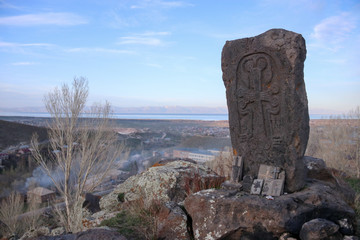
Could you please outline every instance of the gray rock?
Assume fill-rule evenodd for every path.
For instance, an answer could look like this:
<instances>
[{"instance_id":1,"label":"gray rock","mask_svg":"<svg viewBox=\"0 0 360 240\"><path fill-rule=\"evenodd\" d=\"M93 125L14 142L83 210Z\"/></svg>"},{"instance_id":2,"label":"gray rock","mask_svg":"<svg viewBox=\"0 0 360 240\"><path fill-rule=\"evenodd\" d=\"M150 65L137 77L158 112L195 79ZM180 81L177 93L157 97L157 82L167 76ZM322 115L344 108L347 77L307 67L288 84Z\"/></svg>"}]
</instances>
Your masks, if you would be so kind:
<instances>
[{"instance_id":1,"label":"gray rock","mask_svg":"<svg viewBox=\"0 0 360 240\"><path fill-rule=\"evenodd\" d=\"M285 191L292 192L299 190L305 185L305 168L302 159L307 145L309 133L309 122L308 105L303 75L303 68L306 55L305 39L299 34L282 29L273 29L254 37L235 40L226 42L222 52L222 63L223 79L226 89L227 102L229 111L229 120L231 139L236 155L241 156L244 162L244 175L257 176L260 164L266 164L285 169L286 174Z\"/></svg>"},{"instance_id":2,"label":"gray rock","mask_svg":"<svg viewBox=\"0 0 360 240\"><path fill-rule=\"evenodd\" d=\"M279 239L280 240L296 240L296 238L295 238L289 233L285 233L281 235Z\"/></svg>"},{"instance_id":3,"label":"gray rock","mask_svg":"<svg viewBox=\"0 0 360 240\"><path fill-rule=\"evenodd\" d=\"M24 235L19 239L21 240L32 239L37 237L42 236L50 235L50 229L48 227L42 226L41 227L34 229L32 229L24 233Z\"/></svg>"},{"instance_id":4,"label":"gray rock","mask_svg":"<svg viewBox=\"0 0 360 240\"><path fill-rule=\"evenodd\" d=\"M344 236L343 240L358 240L360 239L356 236Z\"/></svg>"},{"instance_id":5,"label":"gray rock","mask_svg":"<svg viewBox=\"0 0 360 240\"><path fill-rule=\"evenodd\" d=\"M312 179L321 180L319 181L327 182L328 186L337 191L346 202L350 205L354 204L355 196L355 192L343 179L343 172L331 168L327 168L325 162L321 159L308 156L304 156L303 160L306 166L307 170L307 178Z\"/></svg>"},{"instance_id":6,"label":"gray rock","mask_svg":"<svg viewBox=\"0 0 360 240\"><path fill-rule=\"evenodd\" d=\"M78 233L76 236L76 240L100 240L98 239L105 240L126 240L126 238L118 232L104 229L91 229L84 232Z\"/></svg>"},{"instance_id":7,"label":"gray rock","mask_svg":"<svg viewBox=\"0 0 360 240\"><path fill-rule=\"evenodd\" d=\"M29 238L24 238L27 240L101 240L127 240L126 238L116 231L104 229L92 229L74 234L67 234L56 236L44 236Z\"/></svg>"},{"instance_id":8,"label":"gray rock","mask_svg":"<svg viewBox=\"0 0 360 240\"><path fill-rule=\"evenodd\" d=\"M324 160L322 159L317 158L309 156L304 156L303 160L305 164L305 165L309 171L309 173L312 172L314 173L314 175L318 172L322 171L322 170L326 169L326 164Z\"/></svg>"},{"instance_id":9,"label":"gray rock","mask_svg":"<svg viewBox=\"0 0 360 240\"><path fill-rule=\"evenodd\" d=\"M129 202L143 199L146 207L150 206L154 200L163 203L173 201L177 203L183 201L187 195L200 190L215 187L220 187L221 183L225 181L225 177L218 176L218 175L207 167L199 164L195 164L187 161L172 161L163 165L152 167L140 174L131 177L121 184L117 186L113 192L101 198L100 203L100 208L107 212L117 211L122 203L119 202L117 197L119 193L124 193L124 198L125 202Z\"/></svg>"},{"instance_id":10,"label":"gray rock","mask_svg":"<svg viewBox=\"0 0 360 240\"><path fill-rule=\"evenodd\" d=\"M179 240L186 240L191 239L188 229L187 223L188 219L186 214L184 212L176 203L172 202L167 202L169 203L164 204L160 211L158 215L158 228L157 235L158 239Z\"/></svg>"},{"instance_id":11,"label":"gray rock","mask_svg":"<svg viewBox=\"0 0 360 240\"><path fill-rule=\"evenodd\" d=\"M319 218L317 218L305 223L302 227L300 233L300 239L303 240L321 240L325 239L330 240L340 240L344 237L338 232L339 228L339 226L332 222L325 219Z\"/></svg>"},{"instance_id":12,"label":"gray rock","mask_svg":"<svg viewBox=\"0 0 360 240\"><path fill-rule=\"evenodd\" d=\"M295 193L283 195L276 197L272 200L242 192L238 193L227 190L204 190L191 195L185 199L185 208L187 212L192 219L192 223L195 239L271 239L278 238L285 232L298 236L304 223L315 218L321 218L328 219L334 222L338 220L346 218L352 226L356 225L355 212L341 197L336 191L319 181L313 181L303 190Z\"/></svg>"},{"instance_id":13,"label":"gray rock","mask_svg":"<svg viewBox=\"0 0 360 240\"><path fill-rule=\"evenodd\" d=\"M56 228L51 230L50 236L55 236L63 234L66 232L64 228L65 227L58 227Z\"/></svg>"}]
</instances>

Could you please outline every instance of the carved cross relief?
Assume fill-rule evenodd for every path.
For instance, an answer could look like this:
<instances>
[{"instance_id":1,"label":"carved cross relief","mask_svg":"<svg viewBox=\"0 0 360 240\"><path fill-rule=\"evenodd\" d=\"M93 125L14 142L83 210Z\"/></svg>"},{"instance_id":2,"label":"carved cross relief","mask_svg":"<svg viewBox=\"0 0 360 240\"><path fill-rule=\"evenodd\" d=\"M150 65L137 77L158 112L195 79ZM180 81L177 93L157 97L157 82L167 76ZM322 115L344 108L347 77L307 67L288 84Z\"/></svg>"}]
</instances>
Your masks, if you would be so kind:
<instances>
[{"instance_id":1,"label":"carved cross relief","mask_svg":"<svg viewBox=\"0 0 360 240\"><path fill-rule=\"evenodd\" d=\"M280 91L279 87L274 79L274 74L273 72L275 67L271 58L268 54L262 53L255 53L245 56L240 60L237 71L237 78L235 95L239 117L240 135L240 142L245 142L250 140L255 137L261 140L268 140L263 147L266 149L270 149L271 145L274 147L280 145L282 141L281 136L281 124L279 97L280 97Z\"/></svg>"}]
</instances>

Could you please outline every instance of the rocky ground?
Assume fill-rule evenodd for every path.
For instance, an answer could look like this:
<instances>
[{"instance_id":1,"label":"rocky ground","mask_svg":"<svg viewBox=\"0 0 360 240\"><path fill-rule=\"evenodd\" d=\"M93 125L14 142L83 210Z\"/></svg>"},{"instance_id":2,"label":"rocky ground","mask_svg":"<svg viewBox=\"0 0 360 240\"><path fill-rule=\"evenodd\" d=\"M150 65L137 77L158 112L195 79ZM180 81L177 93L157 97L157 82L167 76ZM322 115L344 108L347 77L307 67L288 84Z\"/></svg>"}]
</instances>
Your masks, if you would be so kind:
<instances>
[{"instance_id":1,"label":"rocky ground","mask_svg":"<svg viewBox=\"0 0 360 240\"><path fill-rule=\"evenodd\" d=\"M77 234L69 234L45 237L28 237L22 239L97 239L100 234L102 239L145 239L150 236L156 239L287 239L356 239L356 215L351 205L354 199L354 193L346 184L332 175L321 159L306 157L304 160L308 169L308 177L306 187L300 191L291 194L287 194L268 200L265 196L253 195L239 189L221 189L221 183L226 180L207 168L189 161L166 161L155 165L144 172L134 176L118 186L113 192L101 198L100 203L100 211L93 214L89 213L83 220L84 229L93 229ZM122 219L129 219L129 211L136 211L140 209L148 209L146 216L156 221L140 222L149 225L144 228L133 228L133 232L141 231L137 234L125 232L127 226ZM113 228L100 229L96 228L103 221ZM114 227L118 230L123 234L114 232ZM116 221L116 225L110 225Z\"/></svg>"}]
</instances>

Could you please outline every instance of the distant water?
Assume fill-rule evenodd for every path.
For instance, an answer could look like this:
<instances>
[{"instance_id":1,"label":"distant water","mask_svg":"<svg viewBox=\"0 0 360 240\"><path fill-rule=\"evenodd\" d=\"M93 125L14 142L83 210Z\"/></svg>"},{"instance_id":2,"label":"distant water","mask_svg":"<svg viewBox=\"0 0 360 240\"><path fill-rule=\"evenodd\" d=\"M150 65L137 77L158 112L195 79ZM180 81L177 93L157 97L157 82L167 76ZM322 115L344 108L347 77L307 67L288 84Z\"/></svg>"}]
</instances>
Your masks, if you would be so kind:
<instances>
[{"instance_id":1,"label":"distant water","mask_svg":"<svg viewBox=\"0 0 360 240\"><path fill-rule=\"evenodd\" d=\"M140 119L163 120L194 120L215 121L228 120L228 114L119 114L117 113L112 116L116 119ZM11 116L34 117L50 117L49 113L23 113L9 112L1 113L0 111L0 116ZM328 119L332 115L320 114L310 114L310 119Z\"/></svg>"}]
</instances>

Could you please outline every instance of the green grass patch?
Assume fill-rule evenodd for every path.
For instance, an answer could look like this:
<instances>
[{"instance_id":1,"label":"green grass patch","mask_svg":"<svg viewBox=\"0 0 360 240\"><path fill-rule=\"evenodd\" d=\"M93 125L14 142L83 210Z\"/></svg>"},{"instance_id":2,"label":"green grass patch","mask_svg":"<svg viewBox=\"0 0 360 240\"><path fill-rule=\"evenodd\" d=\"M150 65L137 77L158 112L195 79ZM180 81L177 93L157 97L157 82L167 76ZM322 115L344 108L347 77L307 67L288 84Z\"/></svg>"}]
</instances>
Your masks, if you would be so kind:
<instances>
[{"instance_id":1,"label":"green grass patch","mask_svg":"<svg viewBox=\"0 0 360 240\"><path fill-rule=\"evenodd\" d=\"M360 179L358 178L348 178L344 180L352 187L352 189L357 193L355 194L360 194Z\"/></svg>"},{"instance_id":2,"label":"green grass patch","mask_svg":"<svg viewBox=\"0 0 360 240\"><path fill-rule=\"evenodd\" d=\"M125 193L119 193L117 197L118 201L123 203L125 200Z\"/></svg>"},{"instance_id":3,"label":"green grass patch","mask_svg":"<svg viewBox=\"0 0 360 240\"><path fill-rule=\"evenodd\" d=\"M146 210L143 209L139 212L133 212L128 210L124 210L119 213L114 217L110 219L101 222L100 226L107 226L115 229L120 233L129 239L139 240L148 239L157 239L154 237L155 233L153 228L152 215Z\"/></svg>"},{"instance_id":4,"label":"green grass patch","mask_svg":"<svg viewBox=\"0 0 360 240\"><path fill-rule=\"evenodd\" d=\"M360 179L358 178L348 178L344 180L351 186L351 188L355 191L356 195L354 203L354 209L356 213L358 223L357 230L357 236L359 236L360 238Z\"/></svg>"},{"instance_id":5,"label":"green grass patch","mask_svg":"<svg viewBox=\"0 0 360 240\"><path fill-rule=\"evenodd\" d=\"M143 235L137 231L138 226L142 224L142 223L141 219L128 213L127 211L122 211L112 218L101 222L100 226L106 226L117 229L117 231L126 237L130 239L143 239Z\"/></svg>"}]
</instances>

